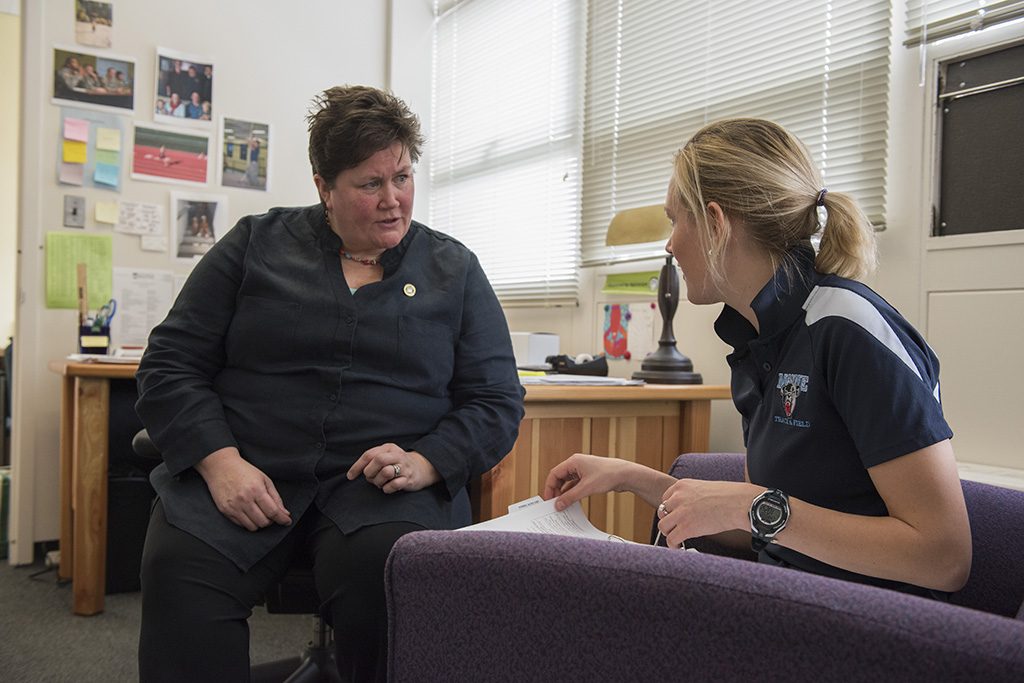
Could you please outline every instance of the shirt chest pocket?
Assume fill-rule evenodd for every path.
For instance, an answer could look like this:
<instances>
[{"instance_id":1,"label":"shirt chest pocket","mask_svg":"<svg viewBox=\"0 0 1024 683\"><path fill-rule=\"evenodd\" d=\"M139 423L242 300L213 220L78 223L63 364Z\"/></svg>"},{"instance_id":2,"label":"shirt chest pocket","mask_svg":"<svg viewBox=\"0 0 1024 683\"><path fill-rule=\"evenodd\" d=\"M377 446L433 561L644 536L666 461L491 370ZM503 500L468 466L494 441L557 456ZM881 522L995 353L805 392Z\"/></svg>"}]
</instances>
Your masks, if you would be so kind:
<instances>
[{"instance_id":1,"label":"shirt chest pocket","mask_svg":"<svg viewBox=\"0 0 1024 683\"><path fill-rule=\"evenodd\" d=\"M435 396L442 396L446 393L454 371L454 333L449 327L443 324L408 316L400 316L398 320L398 336L391 376L395 381L412 390Z\"/></svg>"},{"instance_id":2,"label":"shirt chest pocket","mask_svg":"<svg viewBox=\"0 0 1024 683\"><path fill-rule=\"evenodd\" d=\"M266 370L267 365L291 360L293 356L293 340L301 306L297 303L244 295L239 302L229 328L225 343L228 366Z\"/></svg>"}]
</instances>

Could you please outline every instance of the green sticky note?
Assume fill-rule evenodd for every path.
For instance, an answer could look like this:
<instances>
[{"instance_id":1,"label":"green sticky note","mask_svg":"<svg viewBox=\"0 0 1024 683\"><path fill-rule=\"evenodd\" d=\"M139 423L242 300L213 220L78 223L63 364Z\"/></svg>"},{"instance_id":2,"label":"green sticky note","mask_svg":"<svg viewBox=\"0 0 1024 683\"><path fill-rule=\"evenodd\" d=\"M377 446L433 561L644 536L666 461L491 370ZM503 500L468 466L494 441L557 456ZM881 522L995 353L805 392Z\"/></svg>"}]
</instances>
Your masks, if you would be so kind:
<instances>
[{"instance_id":1,"label":"green sticky note","mask_svg":"<svg viewBox=\"0 0 1024 683\"><path fill-rule=\"evenodd\" d=\"M607 275L604 287L602 289L602 293L611 294L643 295L656 295L658 290L659 271L645 271L630 273L619 273Z\"/></svg>"},{"instance_id":2,"label":"green sticky note","mask_svg":"<svg viewBox=\"0 0 1024 683\"><path fill-rule=\"evenodd\" d=\"M95 152L95 162L106 164L113 166L119 166L120 162L120 154L116 151L97 149Z\"/></svg>"},{"instance_id":3,"label":"green sticky note","mask_svg":"<svg viewBox=\"0 0 1024 683\"><path fill-rule=\"evenodd\" d=\"M77 278L77 263L86 263L88 303L89 310L95 310L111 299L112 289L112 236L50 231L46 236L46 307L53 308L78 309Z\"/></svg>"}]
</instances>

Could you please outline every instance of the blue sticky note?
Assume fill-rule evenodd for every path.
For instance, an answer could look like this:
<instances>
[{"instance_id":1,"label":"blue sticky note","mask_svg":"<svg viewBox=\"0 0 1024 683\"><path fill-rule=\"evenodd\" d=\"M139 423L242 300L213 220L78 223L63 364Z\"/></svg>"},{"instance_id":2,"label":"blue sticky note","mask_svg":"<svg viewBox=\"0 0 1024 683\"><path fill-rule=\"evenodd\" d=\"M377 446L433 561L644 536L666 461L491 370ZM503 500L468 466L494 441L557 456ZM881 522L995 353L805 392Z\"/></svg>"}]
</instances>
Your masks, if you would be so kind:
<instances>
[{"instance_id":1,"label":"blue sticky note","mask_svg":"<svg viewBox=\"0 0 1024 683\"><path fill-rule=\"evenodd\" d=\"M117 187L119 183L119 166L103 163L99 163L95 164L94 179L96 183L110 186Z\"/></svg>"}]
</instances>

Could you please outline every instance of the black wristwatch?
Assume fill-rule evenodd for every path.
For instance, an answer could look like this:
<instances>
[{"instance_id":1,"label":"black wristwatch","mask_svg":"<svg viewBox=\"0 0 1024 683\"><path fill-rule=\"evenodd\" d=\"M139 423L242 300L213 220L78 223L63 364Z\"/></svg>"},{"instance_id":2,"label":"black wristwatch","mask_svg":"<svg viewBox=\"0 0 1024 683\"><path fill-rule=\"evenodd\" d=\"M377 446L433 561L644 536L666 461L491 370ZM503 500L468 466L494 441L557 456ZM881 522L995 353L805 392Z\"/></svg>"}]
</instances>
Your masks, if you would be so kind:
<instances>
[{"instance_id":1,"label":"black wristwatch","mask_svg":"<svg viewBox=\"0 0 1024 683\"><path fill-rule=\"evenodd\" d=\"M752 502L749 513L752 536L751 546L754 552L759 552L768 544L772 542L776 535L784 529L789 519L790 511L788 496L779 489L769 489L757 496Z\"/></svg>"}]
</instances>

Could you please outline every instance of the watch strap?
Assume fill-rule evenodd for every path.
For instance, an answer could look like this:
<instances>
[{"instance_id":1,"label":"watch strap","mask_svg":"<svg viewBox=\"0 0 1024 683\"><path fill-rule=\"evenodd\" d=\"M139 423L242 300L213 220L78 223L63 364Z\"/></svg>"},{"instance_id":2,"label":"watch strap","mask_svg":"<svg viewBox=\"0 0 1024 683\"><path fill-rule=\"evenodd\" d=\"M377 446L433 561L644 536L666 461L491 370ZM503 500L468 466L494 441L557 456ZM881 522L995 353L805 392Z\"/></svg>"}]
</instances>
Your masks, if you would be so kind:
<instances>
[{"instance_id":1,"label":"watch strap","mask_svg":"<svg viewBox=\"0 0 1024 683\"><path fill-rule=\"evenodd\" d=\"M788 495L778 489L773 488L765 491L758 495L752 502L749 513L751 529L751 548L757 554L770 543L774 542L774 537L786 527L790 512ZM768 532L759 528L758 524L757 509L766 499L780 508L782 513L781 518Z\"/></svg>"}]
</instances>

